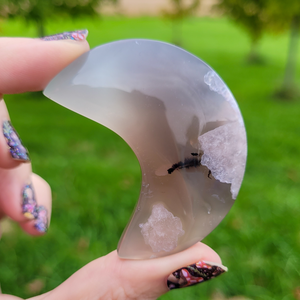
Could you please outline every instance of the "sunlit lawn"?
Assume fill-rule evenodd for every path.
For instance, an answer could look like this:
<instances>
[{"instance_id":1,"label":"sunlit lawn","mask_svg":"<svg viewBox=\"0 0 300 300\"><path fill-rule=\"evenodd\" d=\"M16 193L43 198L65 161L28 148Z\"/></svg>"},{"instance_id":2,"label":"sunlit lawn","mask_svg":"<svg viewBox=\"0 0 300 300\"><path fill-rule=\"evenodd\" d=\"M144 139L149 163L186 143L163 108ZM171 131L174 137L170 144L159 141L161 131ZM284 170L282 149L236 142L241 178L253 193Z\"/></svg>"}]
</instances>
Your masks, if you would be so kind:
<instances>
[{"instance_id":1,"label":"sunlit lawn","mask_svg":"<svg viewBox=\"0 0 300 300\"><path fill-rule=\"evenodd\" d=\"M217 279L199 286L171 292L160 299L210 299L218 293L228 298L239 294L253 299L295 299L293 295L300 286L300 187L300 160L299 156L300 142L300 100L292 102L282 102L274 99L272 95L282 78L287 47L287 36L264 37L260 48L267 64L260 66L248 66L244 60L249 47L248 40L242 31L224 19L205 19L190 19L183 24L183 46L210 64L225 80L235 96L243 113L247 130L249 147L247 168L244 182L236 203L226 218L204 241L219 253L229 272ZM140 172L136 158L124 141L108 130L47 100L40 94L27 94L6 97L14 124L30 151L34 170L49 182L53 191L53 210L51 227L47 235L41 238L33 238L26 235L14 224L6 224L6 230L0 243L0 280L2 292L28 297L54 288L74 272L88 262L115 249L119 238L129 218L139 194ZM97 20L82 19L77 21L56 20L46 26L49 34L75 29L88 28L90 32L88 39L91 47L117 39L134 38L146 38L171 41L171 26L167 22L152 18L125 19L120 17ZM35 27L25 27L21 22L1 22L2 36L35 36ZM42 291L35 291L27 285L37 279L42 283ZM300 75L298 67L298 83Z\"/></svg>"}]
</instances>

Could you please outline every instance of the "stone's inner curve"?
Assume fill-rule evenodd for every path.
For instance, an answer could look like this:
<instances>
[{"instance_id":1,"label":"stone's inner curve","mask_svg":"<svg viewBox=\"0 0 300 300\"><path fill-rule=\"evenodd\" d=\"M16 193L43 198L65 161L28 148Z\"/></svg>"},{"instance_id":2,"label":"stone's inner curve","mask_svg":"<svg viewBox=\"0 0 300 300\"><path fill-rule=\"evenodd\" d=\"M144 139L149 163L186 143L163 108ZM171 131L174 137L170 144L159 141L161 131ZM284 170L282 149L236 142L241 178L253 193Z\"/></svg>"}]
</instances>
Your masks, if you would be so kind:
<instances>
[{"instance_id":1,"label":"stone's inner curve","mask_svg":"<svg viewBox=\"0 0 300 300\"><path fill-rule=\"evenodd\" d=\"M142 183L140 196L132 217L123 233L118 246L119 257L134 259L145 259L169 255L183 250L201 240L215 228L229 211L238 193L244 173L247 149L244 125L238 106L228 88L217 74L205 63L191 54L179 48L162 42L145 40L124 40L100 46L83 55L67 67L54 78L45 89L44 94L56 102L113 130L127 142L138 158L142 172Z\"/></svg>"}]
</instances>

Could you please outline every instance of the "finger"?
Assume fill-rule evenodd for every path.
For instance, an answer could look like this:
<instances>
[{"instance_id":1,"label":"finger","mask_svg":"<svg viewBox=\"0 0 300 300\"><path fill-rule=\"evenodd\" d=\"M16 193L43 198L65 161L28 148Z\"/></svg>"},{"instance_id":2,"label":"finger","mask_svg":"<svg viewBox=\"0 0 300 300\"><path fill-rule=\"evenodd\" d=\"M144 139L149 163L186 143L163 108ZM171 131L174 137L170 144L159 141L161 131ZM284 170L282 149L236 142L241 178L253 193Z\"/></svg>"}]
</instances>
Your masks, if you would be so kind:
<instances>
[{"instance_id":1,"label":"finger","mask_svg":"<svg viewBox=\"0 0 300 300\"><path fill-rule=\"evenodd\" d=\"M20 298L15 296L2 294L0 296L0 300L24 300Z\"/></svg>"},{"instance_id":2,"label":"finger","mask_svg":"<svg viewBox=\"0 0 300 300\"><path fill-rule=\"evenodd\" d=\"M168 257L160 262L158 265L159 269L158 273L161 273L165 279L162 281L162 289L175 289L182 288L198 284L214 278L227 271L227 267L223 266L220 257L216 252L206 245L202 243L198 243L188 249L188 256L184 251L174 255L176 257Z\"/></svg>"},{"instance_id":3,"label":"finger","mask_svg":"<svg viewBox=\"0 0 300 300\"><path fill-rule=\"evenodd\" d=\"M2 214L7 216L17 222L23 222L27 220L26 216L23 213L23 207L22 209L23 201L23 192L25 186L31 183L31 164L22 164L17 167L10 169L0 169L0 179L1 177L0 186L1 191L0 196L0 210Z\"/></svg>"},{"instance_id":4,"label":"finger","mask_svg":"<svg viewBox=\"0 0 300 300\"><path fill-rule=\"evenodd\" d=\"M2 134L0 134L0 168L13 168L24 162L30 162L29 154L26 148L24 147L20 138L10 121L9 115L4 101L0 99L0 122L2 129Z\"/></svg>"},{"instance_id":5,"label":"finger","mask_svg":"<svg viewBox=\"0 0 300 300\"><path fill-rule=\"evenodd\" d=\"M63 38L74 36L74 31L60 35L55 35L62 40L54 40L55 36L48 39L10 38L0 38L0 64L1 68L0 77L0 93L4 94L19 93L29 91L36 91L44 89L47 84L56 74L82 54L90 49L86 39L77 41ZM88 31L84 31L83 37L86 37Z\"/></svg>"},{"instance_id":6,"label":"finger","mask_svg":"<svg viewBox=\"0 0 300 300\"><path fill-rule=\"evenodd\" d=\"M14 169L0 169L0 179L1 177L0 187L1 191L0 196L0 211L15 221L20 223L21 227L28 233L34 235L39 235L45 233L49 224L51 209L51 192L48 184L38 176L31 173L31 164L22 164Z\"/></svg>"},{"instance_id":7,"label":"finger","mask_svg":"<svg viewBox=\"0 0 300 300\"><path fill-rule=\"evenodd\" d=\"M226 270L226 267L220 266L221 261L217 253L207 246L201 243L195 245L179 253L166 257L150 260L132 260L120 259L115 251L90 263L74 274L57 288L47 295L47 300L62 299L65 297L69 299L78 300L86 297L87 290L90 299L148 299L146 300L156 299L166 292L170 289L189 286L194 284L193 280L199 283L218 276ZM179 279L172 274L178 282L175 282L172 287L167 280L169 272L175 272L179 269L186 270L191 273L185 277L179 272ZM214 260L213 265L203 262L208 260ZM195 272L190 271L193 267ZM82 282L87 282L83 286Z\"/></svg>"},{"instance_id":8,"label":"finger","mask_svg":"<svg viewBox=\"0 0 300 300\"><path fill-rule=\"evenodd\" d=\"M186 250L169 256L156 259L143 261L143 271L147 275L145 279L140 281L140 288L146 290L150 283L155 288L155 292L157 297L167 292L168 290L173 289L186 287L203 282L218 276L227 271L227 268L223 266L220 257L216 252L206 245L202 243L198 243ZM126 273L128 277L121 278L120 282L125 282L126 278L130 278L130 276L136 277L136 272L141 266L141 261L135 261L123 260L123 268L127 270ZM125 283L130 286L130 282Z\"/></svg>"},{"instance_id":9,"label":"finger","mask_svg":"<svg viewBox=\"0 0 300 300\"><path fill-rule=\"evenodd\" d=\"M157 264L159 268L158 271L162 276L170 275L169 274L177 269L193 264L199 261L204 261L202 260L213 262L217 264L222 264L221 260L218 254L208 246L202 243L198 243L188 249L188 255L183 251L173 255L158 259L159 262Z\"/></svg>"}]
</instances>

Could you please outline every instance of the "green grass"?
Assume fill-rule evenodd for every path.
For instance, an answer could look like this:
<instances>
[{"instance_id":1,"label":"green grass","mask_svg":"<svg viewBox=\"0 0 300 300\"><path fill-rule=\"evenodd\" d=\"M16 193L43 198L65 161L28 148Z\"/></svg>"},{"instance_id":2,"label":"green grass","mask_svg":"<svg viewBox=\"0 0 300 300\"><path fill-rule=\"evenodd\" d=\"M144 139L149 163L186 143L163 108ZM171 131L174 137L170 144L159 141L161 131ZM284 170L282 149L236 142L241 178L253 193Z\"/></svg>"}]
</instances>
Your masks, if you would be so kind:
<instances>
[{"instance_id":1,"label":"green grass","mask_svg":"<svg viewBox=\"0 0 300 300\"><path fill-rule=\"evenodd\" d=\"M287 35L275 37L267 36L261 41L260 50L266 61L266 66L248 66L244 60L249 47L247 36L238 28L224 19L189 19L183 25L183 43L185 48L210 64L222 77L235 95L244 116L249 142L247 169L242 187L236 203L226 218L204 241L218 252L229 271L226 275L197 287L170 292L160 299L209 299L217 292L228 298L241 295L254 299L295 299L293 293L300 284L300 221L300 160L299 156L300 142L300 101L281 102L272 98L272 94L282 79L288 39ZM137 160L128 146L118 136L99 125L59 106L40 95L24 94L6 97L13 122L25 144L30 150L34 171L49 181L53 191L53 210L51 227L47 235L40 238L33 238L24 234L14 224L9 234L4 234L0 244L0 281L3 292L25 297L33 296L26 286L35 279L41 279L45 285L41 292L54 288L84 264L115 249L119 238L130 216L139 193L140 183L140 172ZM171 41L171 27L169 23L153 18L143 18L129 19L118 17L99 20L82 19L75 21L57 20L46 27L49 34L73 29L88 28L90 32L88 39L91 47L117 39L134 38L146 38ZM35 27L26 27L20 22L1 22L3 36L35 36ZM299 83L300 75L298 67L297 79Z\"/></svg>"}]
</instances>

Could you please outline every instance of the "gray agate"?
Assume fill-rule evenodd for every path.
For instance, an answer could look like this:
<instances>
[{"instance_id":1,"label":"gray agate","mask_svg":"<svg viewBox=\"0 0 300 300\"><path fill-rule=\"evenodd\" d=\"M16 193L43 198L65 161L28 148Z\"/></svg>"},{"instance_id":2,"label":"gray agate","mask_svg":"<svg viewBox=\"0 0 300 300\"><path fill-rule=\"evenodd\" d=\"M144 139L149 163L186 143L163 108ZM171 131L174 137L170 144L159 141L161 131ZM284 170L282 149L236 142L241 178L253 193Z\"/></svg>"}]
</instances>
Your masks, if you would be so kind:
<instances>
[{"instance_id":1,"label":"gray agate","mask_svg":"<svg viewBox=\"0 0 300 300\"><path fill-rule=\"evenodd\" d=\"M146 259L174 254L191 246L205 237L221 222L234 203L241 185L245 169L247 150L246 134L242 117L237 104L231 93L220 77L203 61L191 54L177 47L163 42L147 40L123 40L99 46L84 54L58 74L45 89L44 94L56 102L111 129L124 139L136 154L141 167L142 179L140 195L132 216L119 242L118 253L120 257L131 259Z\"/></svg>"}]
</instances>

